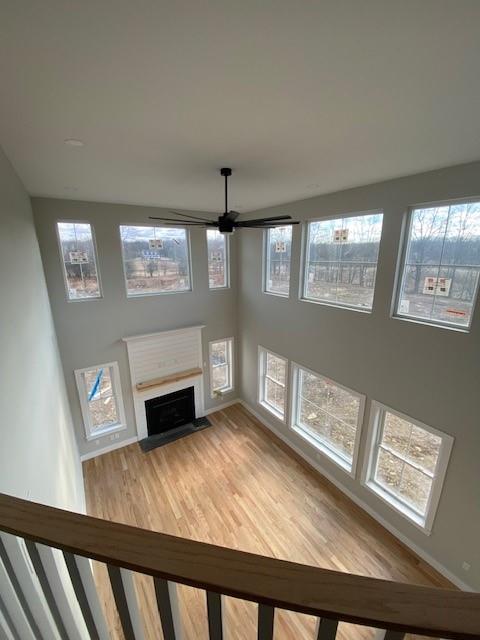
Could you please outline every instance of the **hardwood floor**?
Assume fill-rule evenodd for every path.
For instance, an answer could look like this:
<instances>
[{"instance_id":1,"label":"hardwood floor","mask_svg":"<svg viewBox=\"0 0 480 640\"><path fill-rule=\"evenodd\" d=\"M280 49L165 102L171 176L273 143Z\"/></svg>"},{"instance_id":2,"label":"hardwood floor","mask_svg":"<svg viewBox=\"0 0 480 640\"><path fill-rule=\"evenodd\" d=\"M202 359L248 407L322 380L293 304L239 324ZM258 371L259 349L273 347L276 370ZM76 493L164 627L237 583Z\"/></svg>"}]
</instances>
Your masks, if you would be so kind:
<instances>
[{"instance_id":1,"label":"hardwood floor","mask_svg":"<svg viewBox=\"0 0 480 640\"><path fill-rule=\"evenodd\" d=\"M212 427L145 454L134 444L85 462L84 469L88 513L97 517L274 557L347 572L425 585L451 586L446 580L417 558L390 534L317 473L307 468L269 436L255 418L238 404L209 416ZM187 640L207 639L205 594L195 589L181 586L178 591ZM227 597L226 602L227 640L255 639L256 605ZM314 638L314 619L309 616L281 611L275 617L275 639ZM135 576L147 639L162 638L151 580L142 576ZM97 564L96 574L103 603L115 639L122 636L104 566ZM372 638L373 630L341 623L338 638Z\"/></svg>"}]
</instances>

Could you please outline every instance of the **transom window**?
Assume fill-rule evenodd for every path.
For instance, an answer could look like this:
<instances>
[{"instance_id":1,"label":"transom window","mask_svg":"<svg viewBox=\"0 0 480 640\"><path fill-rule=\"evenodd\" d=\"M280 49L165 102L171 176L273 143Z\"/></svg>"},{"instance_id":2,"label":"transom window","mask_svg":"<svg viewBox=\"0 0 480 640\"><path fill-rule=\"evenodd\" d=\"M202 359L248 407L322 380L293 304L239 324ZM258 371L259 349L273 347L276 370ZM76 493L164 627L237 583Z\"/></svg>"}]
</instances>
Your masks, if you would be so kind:
<instances>
[{"instance_id":1,"label":"transom window","mask_svg":"<svg viewBox=\"0 0 480 640\"><path fill-rule=\"evenodd\" d=\"M285 416L287 392L287 377L288 361L284 358L266 350L259 346L259 402L279 419L284 420Z\"/></svg>"},{"instance_id":2,"label":"transom window","mask_svg":"<svg viewBox=\"0 0 480 640\"><path fill-rule=\"evenodd\" d=\"M125 417L119 375L117 362L75 371L75 373L86 433L87 440L92 439L111 432L120 430L126 427Z\"/></svg>"},{"instance_id":3,"label":"transom window","mask_svg":"<svg viewBox=\"0 0 480 640\"><path fill-rule=\"evenodd\" d=\"M182 228L151 226L133 226L121 225L120 229L127 293L128 297L166 293L173 293L191 290L189 244L187 231Z\"/></svg>"},{"instance_id":4,"label":"transom window","mask_svg":"<svg viewBox=\"0 0 480 640\"><path fill-rule=\"evenodd\" d=\"M409 215L403 266L395 313L399 316L446 326L468 328L471 322L478 289L480 265L480 202L456 203L431 207L414 208Z\"/></svg>"},{"instance_id":5,"label":"transom window","mask_svg":"<svg viewBox=\"0 0 480 640\"><path fill-rule=\"evenodd\" d=\"M292 232L292 226L283 226L265 230L265 277L264 288L265 292L284 296L288 297L289 293L290 283L291 254Z\"/></svg>"},{"instance_id":6,"label":"transom window","mask_svg":"<svg viewBox=\"0 0 480 640\"><path fill-rule=\"evenodd\" d=\"M378 212L353 216L309 222L307 231L303 292L303 298L307 300L333 304L333 305L371 310L373 305L374 290L377 268L378 254L382 228L383 214Z\"/></svg>"},{"instance_id":7,"label":"transom window","mask_svg":"<svg viewBox=\"0 0 480 640\"><path fill-rule=\"evenodd\" d=\"M365 399L363 395L348 389L329 379L297 365L294 365L294 405L292 415L292 427L312 445L353 475L358 453L359 434L363 417Z\"/></svg>"},{"instance_id":8,"label":"transom window","mask_svg":"<svg viewBox=\"0 0 480 640\"><path fill-rule=\"evenodd\" d=\"M226 288L229 286L229 244L228 246L229 237L215 229L207 229L206 233L207 237L208 265L209 288L213 289Z\"/></svg>"},{"instance_id":9,"label":"transom window","mask_svg":"<svg viewBox=\"0 0 480 640\"><path fill-rule=\"evenodd\" d=\"M57 230L67 295L69 300L80 300L101 298L101 292L98 274L96 254L93 230L90 224L85 222L57 222Z\"/></svg>"},{"instance_id":10,"label":"transom window","mask_svg":"<svg viewBox=\"0 0 480 640\"><path fill-rule=\"evenodd\" d=\"M233 388L233 338L228 338L209 343L210 375L211 394L212 398L217 397L232 390Z\"/></svg>"},{"instance_id":11,"label":"transom window","mask_svg":"<svg viewBox=\"0 0 480 640\"><path fill-rule=\"evenodd\" d=\"M369 444L370 457L364 477L367 486L398 510L423 528L429 530L433 521L448 460L454 439L443 433L384 406L374 402L372 408Z\"/></svg>"}]
</instances>

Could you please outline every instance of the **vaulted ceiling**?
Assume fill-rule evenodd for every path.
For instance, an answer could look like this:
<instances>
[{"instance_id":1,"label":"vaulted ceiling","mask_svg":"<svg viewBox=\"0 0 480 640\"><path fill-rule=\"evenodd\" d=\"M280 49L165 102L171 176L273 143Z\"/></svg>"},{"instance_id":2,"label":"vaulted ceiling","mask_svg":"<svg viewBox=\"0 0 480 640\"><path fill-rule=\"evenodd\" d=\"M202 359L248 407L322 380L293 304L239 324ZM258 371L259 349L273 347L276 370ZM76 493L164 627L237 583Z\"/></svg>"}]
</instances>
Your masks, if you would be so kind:
<instances>
[{"instance_id":1,"label":"vaulted ceiling","mask_svg":"<svg viewBox=\"0 0 480 640\"><path fill-rule=\"evenodd\" d=\"M214 211L222 209L222 182L215 170L225 165L234 167L231 206L245 211L331 191L480 158L480 2L476 0L248 0L220 2L216 0L81 0L19 0L2 2L0 25L0 141L31 194L101 201L136 203ZM81 139L83 147L64 145L66 138Z\"/></svg>"}]
</instances>

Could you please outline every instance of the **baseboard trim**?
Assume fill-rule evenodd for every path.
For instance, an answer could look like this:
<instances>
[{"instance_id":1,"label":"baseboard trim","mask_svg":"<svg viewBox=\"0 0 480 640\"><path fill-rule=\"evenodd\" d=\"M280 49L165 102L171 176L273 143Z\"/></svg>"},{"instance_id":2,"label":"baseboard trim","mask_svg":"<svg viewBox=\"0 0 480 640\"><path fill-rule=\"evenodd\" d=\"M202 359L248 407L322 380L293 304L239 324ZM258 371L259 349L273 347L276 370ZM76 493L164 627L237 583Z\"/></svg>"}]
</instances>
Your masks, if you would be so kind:
<instances>
[{"instance_id":1,"label":"baseboard trim","mask_svg":"<svg viewBox=\"0 0 480 640\"><path fill-rule=\"evenodd\" d=\"M422 560L429 565L453 584L461 590L472 592L475 590L412 541L381 516L365 502L346 487L327 471L315 460L306 454L287 437L270 423L250 405L245 400L241 399L238 402L248 411L268 430L277 438L290 448L311 467L336 487L359 507L368 514L388 531L403 544Z\"/></svg>"},{"instance_id":2,"label":"baseboard trim","mask_svg":"<svg viewBox=\"0 0 480 640\"><path fill-rule=\"evenodd\" d=\"M80 456L80 461L82 462L104 454L123 447L127 446L134 443L138 441L138 436L133 436L133 437L113 443L112 444L97 450L84 454Z\"/></svg>"},{"instance_id":3,"label":"baseboard trim","mask_svg":"<svg viewBox=\"0 0 480 640\"><path fill-rule=\"evenodd\" d=\"M238 398L231 400L222 404L205 410L205 415L208 415L215 412L220 411L232 405L237 404L243 402L239 399Z\"/></svg>"}]
</instances>

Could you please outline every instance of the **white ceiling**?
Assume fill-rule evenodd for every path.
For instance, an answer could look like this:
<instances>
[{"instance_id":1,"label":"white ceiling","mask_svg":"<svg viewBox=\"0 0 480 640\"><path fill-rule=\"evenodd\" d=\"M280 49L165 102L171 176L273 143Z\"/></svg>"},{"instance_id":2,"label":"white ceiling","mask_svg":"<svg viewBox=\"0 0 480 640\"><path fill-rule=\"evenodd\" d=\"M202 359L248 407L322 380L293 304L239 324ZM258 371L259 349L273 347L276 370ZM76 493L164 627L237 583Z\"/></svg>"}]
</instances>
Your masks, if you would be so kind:
<instances>
[{"instance_id":1,"label":"white ceiling","mask_svg":"<svg viewBox=\"0 0 480 640\"><path fill-rule=\"evenodd\" d=\"M148 204L203 210L222 210L222 182L215 170L224 165L234 167L231 205L245 211L397 176L480 159L480 0L134 0L3 0L0 5L0 141L31 194L102 201ZM66 147L62 140L74 137L85 141L85 147Z\"/></svg>"}]
</instances>

